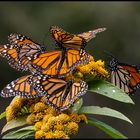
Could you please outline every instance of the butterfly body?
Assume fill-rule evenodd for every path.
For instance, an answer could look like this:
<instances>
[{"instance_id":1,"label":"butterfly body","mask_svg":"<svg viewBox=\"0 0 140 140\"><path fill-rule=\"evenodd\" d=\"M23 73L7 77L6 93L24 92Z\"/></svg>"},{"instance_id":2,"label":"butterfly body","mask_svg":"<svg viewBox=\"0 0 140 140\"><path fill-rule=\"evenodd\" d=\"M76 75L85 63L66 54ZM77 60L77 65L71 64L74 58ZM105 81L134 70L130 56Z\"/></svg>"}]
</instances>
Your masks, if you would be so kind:
<instances>
[{"instance_id":1,"label":"butterfly body","mask_svg":"<svg viewBox=\"0 0 140 140\"><path fill-rule=\"evenodd\" d=\"M45 75L49 77L56 77L60 78L66 76L66 75L71 73L74 68L79 65L88 63L89 61L89 54L84 51L86 50L76 50L70 49L66 51L55 51L45 52L38 55L37 58L32 61L31 66L35 71L32 71L32 73L36 75L41 74Z\"/></svg>"},{"instance_id":2,"label":"butterfly body","mask_svg":"<svg viewBox=\"0 0 140 140\"><path fill-rule=\"evenodd\" d=\"M47 103L58 111L63 111L67 109L72 105L73 105L74 101L85 94L88 88L88 85L83 81L76 82L71 79L70 78L67 82L65 79L66 78L49 78L43 75L37 75L39 76L34 76L30 77L28 81L31 86L40 93L44 94L45 98L46 96L46 101Z\"/></svg>"}]
</instances>

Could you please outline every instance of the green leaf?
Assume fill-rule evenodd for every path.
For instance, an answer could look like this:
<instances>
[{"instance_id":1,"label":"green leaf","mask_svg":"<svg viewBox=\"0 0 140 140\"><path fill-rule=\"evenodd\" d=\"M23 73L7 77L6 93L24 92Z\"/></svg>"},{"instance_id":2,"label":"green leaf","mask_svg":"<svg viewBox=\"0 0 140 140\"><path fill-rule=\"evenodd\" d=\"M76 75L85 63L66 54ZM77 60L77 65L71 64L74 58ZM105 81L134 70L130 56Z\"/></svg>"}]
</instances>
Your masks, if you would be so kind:
<instances>
[{"instance_id":1,"label":"green leaf","mask_svg":"<svg viewBox=\"0 0 140 140\"><path fill-rule=\"evenodd\" d=\"M0 119L4 118L5 116L6 118L6 112L4 112L0 114Z\"/></svg>"},{"instance_id":2,"label":"green leaf","mask_svg":"<svg viewBox=\"0 0 140 140\"><path fill-rule=\"evenodd\" d=\"M86 114L90 114L103 115L113 117L124 120L132 124L133 124L126 116L119 112L110 108L105 107L93 106L84 106L80 108L78 112L80 114L84 114L82 113Z\"/></svg>"},{"instance_id":3,"label":"green leaf","mask_svg":"<svg viewBox=\"0 0 140 140\"><path fill-rule=\"evenodd\" d=\"M35 131L34 126L28 126L23 128L22 128L18 130L10 132L3 136L2 139L23 139L27 138L32 137Z\"/></svg>"},{"instance_id":4,"label":"green leaf","mask_svg":"<svg viewBox=\"0 0 140 140\"><path fill-rule=\"evenodd\" d=\"M93 125L100 129L113 138L118 138L127 139L127 137L125 136L117 130L113 128L107 124L96 119L90 117L89 119L88 117L88 123Z\"/></svg>"},{"instance_id":5,"label":"green leaf","mask_svg":"<svg viewBox=\"0 0 140 140\"><path fill-rule=\"evenodd\" d=\"M82 98L80 99L75 103L74 104L71 108L70 108L72 113L77 113L78 111L81 107L83 103L83 99Z\"/></svg>"},{"instance_id":6,"label":"green leaf","mask_svg":"<svg viewBox=\"0 0 140 140\"><path fill-rule=\"evenodd\" d=\"M115 87L112 83L102 80L93 80L91 81L88 82L89 89L88 87L89 91L95 92L97 93L108 97L121 102L134 104L134 103L131 98L130 98L128 94L127 94L121 89L116 86Z\"/></svg>"},{"instance_id":7,"label":"green leaf","mask_svg":"<svg viewBox=\"0 0 140 140\"><path fill-rule=\"evenodd\" d=\"M25 125L26 124L27 124L26 120L27 116L22 117L24 116L20 117L16 119L14 119L8 122L7 123L3 128L1 132L1 134L7 131L8 130L21 126Z\"/></svg>"}]
</instances>

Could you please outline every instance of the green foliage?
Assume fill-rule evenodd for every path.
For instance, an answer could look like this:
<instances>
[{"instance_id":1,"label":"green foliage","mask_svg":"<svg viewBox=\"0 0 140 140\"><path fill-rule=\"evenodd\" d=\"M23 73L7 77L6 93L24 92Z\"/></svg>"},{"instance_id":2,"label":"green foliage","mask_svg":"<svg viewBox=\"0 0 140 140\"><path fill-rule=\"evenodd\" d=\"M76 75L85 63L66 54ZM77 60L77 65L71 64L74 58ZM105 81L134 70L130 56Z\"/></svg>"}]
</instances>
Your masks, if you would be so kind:
<instances>
[{"instance_id":1,"label":"green foliage","mask_svg":"<svg viewBox=\"0 0 140 140\"><path fill-rule=\"evenodd\" d=\"M27 124L26 121L27 116L23 116L25 117L19 117L16 119L14 119L6 123L6 124L3 128L1 133L3 133L7 131L8 130L18 127L22 126L26 124Z\"/></svg>"},{"instance_id":2,"label":"green foliage","mask_svg":"<svg viewBox=\"0 0 140 140\"><path fill-rule=\"evenodd\" d=\"M107 124L98 120L94 118L90 118L92 117L88 118L88 123L95 126L100 129L113 138L123 138L121 139L128 138L122 134L117 130L116 130Z\"/></svg>"},{"instance_id":3,"label":"green foliage","mask_svg":"<svg viewBox=\"0 0 140 140\"><path fill-rule=\"evenodd\" d=\"M134 103L130 97L122 90L119 88L115 86L111 83L103 80L92 80L88 82L89 90L90 91L94 93L94 92L99 94L102 95L103 95L110 98L121 102L134 104Z\"/></svg>"},{"instance_id":4,"label":"green foliage","mask_svg":"<svg viewBox=\"0 0 140 140\"><path fill-rule=\"evenodd\" d=\"M0 119L4 118L5 116L6 118L6 112L4 112L0 114Z\"/></svg>"},{"instance_id":5,"label":"green foliage","mask_svg":"<svg viewBox=\"0 0 140 140\"><path fill-rule=\"evenodd\" d=\"M12 131L3 136L2 139L22 139L34 137L34 130L35 132L34 126L28 126L23 128L22 128L16 131Z\"/></svg>"},{"instance_id":6,"label":"green foliage","mask_svg":"<svg viewBox=\"0 0 140 140\"><path fill-rule=\"evenodd\" d=\"M83 108L82 106L78 112L80 114L90 114L103 115L113 117L124 120L132 124L132 123L126 116L119 112L110 108L105 107L93 106L83 106Z\"/></svg>"},{"instance_id":7,"label":"green foliage","mask_svg":"<svg viewBox=\"0 0 140 140\"><path fill-rule=\"evenodd\" d=\"M124 92L117 87L106 81L102 80L93 80L88 82L89 86L89 90L92 92L95 92L99 94L124 103L129 103L134 104L134 103L130 97ZM81 114L87 114L102 115L112 117L126 121L132 124L133 124L127 117L120 112L113 109L107 107L93 106L83 106L83 99L81 98L70 108L71 112ZM100 129L111 137L114 138L128 138L122 134L117 130L116 130L107 124L96 119L95 120L95 115L94 118L88 117L88 124L94 125L96 127ZM30 137L34 138L34 132L35 130L33 126L28 126L30 127L25 127L21 129L10 132L3 136L3 139L9 139L7 138L18 139L28 138ZM26 123L26 116L25 116L9 122L3 127L2 133L6 132L8 130L19 127L20 126L24 126ZM0 117L1 118L5 117L5 112L1 114Z\"/></svg>"},{"instance_id":8,"label":"green foliage","mask_svg":"<svg viewBox=\"0 0 140 140\"><path fill-rule=\"evenodd\" d=\"M70 108L72 113L77 113L80 108L82 107L83 103L83 99L82 98L80 99Z\"/></svg>"}]
</instances>

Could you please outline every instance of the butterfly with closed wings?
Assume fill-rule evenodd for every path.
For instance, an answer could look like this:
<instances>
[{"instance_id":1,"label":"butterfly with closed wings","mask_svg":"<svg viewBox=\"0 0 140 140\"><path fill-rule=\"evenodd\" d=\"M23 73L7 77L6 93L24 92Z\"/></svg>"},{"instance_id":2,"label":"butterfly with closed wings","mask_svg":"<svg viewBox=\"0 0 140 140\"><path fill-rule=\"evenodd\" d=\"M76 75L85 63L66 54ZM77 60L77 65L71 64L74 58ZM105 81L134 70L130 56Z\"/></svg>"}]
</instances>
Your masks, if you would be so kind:
<instances>
[{"instance_id":1,"label":"butterfly with closed wings","mask_svg":"<svg viewBox=\"0 0 140 140\"><path fill-rule=\"evenodd\" d=\"M117 59L113 57L111 61L110 60L108 67L109 65L109 69L111 73L110 72L111 77L111 81L113 84L117 86L125 92L130 95L134 94L136 90L136 89L140 88L140 67L139 67L135 65L131 65L123 63L118 62L118 60Z\"/></svg>"},{"instance_id":2,"label":"butterfly with closed wings","mask_svg":"<svg viewBox=\"0 0 140 140\"><path fill-rule=\"evenodd\" d=\"M106 28L100 28L93 30L82 33L81 34L77 34L77 35L69 33L65 31L61 28L57 26L51 26L50 30L52 37L55 41L56 45L61 48L67 48L78 49L76 50L83 48L81 49L85 49L85 47L88 41L92 40L91 39L96 37L96 33L97 34L106 30Z\"/></svg>"}]
</instances>

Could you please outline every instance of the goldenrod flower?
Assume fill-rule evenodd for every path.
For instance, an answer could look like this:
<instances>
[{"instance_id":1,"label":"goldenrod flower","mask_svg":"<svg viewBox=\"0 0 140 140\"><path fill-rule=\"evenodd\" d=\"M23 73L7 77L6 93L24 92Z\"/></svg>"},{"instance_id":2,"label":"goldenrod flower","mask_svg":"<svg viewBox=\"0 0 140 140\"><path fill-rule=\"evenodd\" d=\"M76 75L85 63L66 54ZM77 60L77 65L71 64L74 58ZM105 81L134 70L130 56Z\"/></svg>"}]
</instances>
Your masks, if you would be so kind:
<instances>
[{"instance_id":1,"label":"goldenrod flower","mask_svg":"<svg viewBox=\"0 0 140 140\"><path fill-rule=\"evenodd\" d=\"M46 98L47 97L43 96L40 98L40 102L44 103L45 105L46 103Z\"/></svg>"},{"instance_id":2,"label":"goldenrod flower","mask_svg":"<svg viewBox=\"0 0 140 140\"><path fill-rule=\"evenodd\" d=\"M46 123L42 125L41 129L42 131L47 132L51 130L52 130L54 125L53 125L50 123Z\"/></svg>"},{"instance_id":3,"label":"goldenrod flower","mask_svg":"<svg viewBox=\"0 0 140 140\"><path fill-rule=\"evenodd\" d=\"M37 98L29 99L25 99L28 101L26 103L29 108L32 104L36 104L38 101L39 103L40 97Z\"/></svg>"},{"instance_id":4,"label":"goldenrod flower","mask_svg":"<svg viewBox=\"0 0 140 140\"><path fill-rule=\"evenodd\" d=\"M74 135L78 132L78 128L79 128L78 124L74 122L69 122L66 126L65 130L68 135L70 135L74 134Z\"/></svg>"},{"instance_id":5,"label":"goldenrod flower","mask_svg":"<svg viewBox=\"0 0 140 140\"><path fill-rule=\"evenodd\" d=\"M35 139L40 139L44 137L45 136L45 132L41 130L37 131L35 133Z\"/></svg>"},{"instance_id":6,"label":"goldenrod flower","mask_svg":"<svg viewBox=\"0 0 140 140\"><path fill-rule=\"evenodd\" d=\"M53 116L52 114L46 114L48 115L44 115L43 119L43 123L47 123L49 118Z\"/></svg>"},{"instance_id":7,"label":"goldenrod flower","mask_svg":"<svg viewBox=\"0 0 140 140\"><path fill-rule=\"evenodd\" d=\"M59 122L58 121L54 127L55 130L64 131L65 129L65 125Z\"/></svg>"},{"instance_id":8,"label":"goldenrod flower","mask_svg":"<svg viewBox=\"0 0 140 140\"><path fill-rule=\"evenodd\" d=\"M48 123L49 125L54 126L56 123L56 118L57 117L53 116L48 119Z\"/></svg>"},{"instance_id":9,"label":"goldenrod flower","mask_svg":"<svg viewBox=\"0 0 140 140\"><path fill-rule=\"evenodd\" d=\"M34 108L35 104L31 104L29 108L29 112L32 113L34 112Z\"/></svg>"},{"instance_id":10,"label":"goldenrod flower","mask_svg":"<svg viewBox=\"0 0 140 140\"><path fill-rule=\"evenodd\" d=\"M62 131L55 130L57 131L52 131L45 133L45 139L69 139L69 136L67 135Z\"/></svg>"},{"instance_id":11,"label":"goldenrod flower","mask_svg":"<svg viewBox=\"0 0 140 140\"><path fill-rule=\"evenodd\" d=\"M46 115L47 114L51 114L55 116L59 113L55 111L57 110L53 109L55 108L49 107L45 110Z\"/></svg>"},{"instance_id":12,"label":"goldenrod flower","mask_svg":"<svg viewBox=\"0 0 140 140\"><path fill-rule=\"evenodd\" d=\"M83 114L81 114L80 116L79 114L80 121L85 121L83 122L88 123L87 117Z\"/></svg>"},{"instance_id":13,"label":"goldenrod flower","mask_svg":"<svg viewBox=\"0 0 140 140\"><path fill-rule=\"evenodd\" d=\"M65 139L69 139L69 136L72 135L76 134L78 131L78 123L80 123L82 121L86 121L86 116L77 114L71 113L69 109L64 111L65 112L58 112L53 109L53 108L48 106L44 101L45 98L43 97L41 98L40 98L37 100L36 98L34 102L33 99L29 99L23 100L23 98L15 98L6 110L7 114L7 119L8 121L13 119L18 116L18 112L22 109L22 107L26 105L29 114L28 115L26 119L26 122L31 125L34 125L35 129L35 137L36 139L53 138ZM17 110L18 106L15 110L15 106L14 108L12 107L18 104L20 104L19 107L21 107Z\"/></svg>"},{"instance_id":14,"label":"goldenrod flower","mask_svg":"<svg viewBox=\"0 0 140 140\"><path fill-rule=\"evenodd\" d=\"M35 129L36 131L41 129L41 128L43 124L43 123L39 121L40 122L36 122L34 126L35 126Z\"/></svg>"},{"instance_id":15,"label":"goldenrod flower","mask_svg":"<svg viewBox=\"0 0 140 140\"><path fill-rule=\"evenodd\" d=\"M53 139L54 138L53 133L54 132L50 131L46 133L45 134L45 139Z\"/></svg>"},{"instance_id":16,"label":"goldenrod flower","mask_svg":"<svg viewBox=\"0 0 140 140\"><path fill-rule=\"evenodd\" d=\"M21 110L22 106L23 106L25 101L27 100L25 99L17 96L15 97L14 97L12 101L8 107L6 109L6 119L7 121L11 121L11 120L16 118L16 117L20 116L20 113L19 113Z\"/></svg>"},{"instance_id":17,"label":"goldenrod flower","mask_svg":"<svg viewBox=\"0 0 140 140\"><path fill-rule=\"evenodd\" d=\"M26 99L24 98L22 98L18 96L14 97L10 105L10 107L11 105L13 109L19 111L24 104Z\"/></svg>"},{"instance_id":18,"label":"goldenrod flower","mask_svg":"<svg viewBox=\"0 0 140 140\"><path fill-rule=\"evenodd\" d=\"M80 122L80 119L78 114L75 114L73 113L69 115L70 119L70 121L72 121L78 123Z\"/></svg>"},{"instance_id":19,"label":"goldenrod flower","mask_svg":"<svg viewBox=\"0 0 140 140\"><path fill-rule=\"evenodd\" d=\"M46 105L44 103L40 102L39 102L35 104L34 108L34 112L41 112L45 110L46 109Z\"/></svg>"},{"instance_id":20,"label":"goldenrod flower","mask_svg":"<svg viewBox=\"0 0 140 140\"><path fill-rule=\"evenodd\" d=\"M67 134L63 131L60 131L56 130L55 132L54 130L53 137L53 138L58 139L69 139L68 135L65 135ZM45 138L46 138L46 137L45 136Z\"/></svg>"},{"instance_id":21,"label":"goldenrod flower","mask_svg":"<svg viewBox=\"0 0 140 140\"><path fill-rule=\"evenodd\" d=\"M16 114L17 112L12 109L12 106L8 106L6 109L6 118L7 122L11 121L11 120L16 118Z\"/></svg>"},{"instance_id":22,"label":"goldenrod flower","mask_svg":"<svg viewBox=\"0 0 140 140\"><path fill-rule=\"evenodd\" d=\"M35 114L35 122L42 120L44 116L44 113L43 112L39 112Z\"/></svg>"},{"instance_id":23,"label":"goldenrod flower","mask_svg":"<svg viewBox=\"0 0 140 140\"><path fill-rule=\"evenodd\" d=\"M30 114L27 118L26 120L28 124L34 124L35 122L35 114Z\"/></svg>"},{"instance_id":24,"label":"goldenrod flower","mask_svg":"<svg viewBox=\"0 0 140 140\"><path fill-rule=\"evenodd\" d=\"M83 78L85 78L89 76L93 78L95 78L97 76L101 76L107 78L108 78L109 75L107 69L106 71L104 61L100 60L96 61L93 60L95 59L91 56L90 55L90 60L88 64L76 67L76 69L74 73L72 74L76 77Z\"/></svg>"},{"instance_id":25,"label":"goldenrod flower","mask_svg":"<svg viewBox=\"0 0 140 140\"><path fill-rule=\"evenodd\" d=\"M56 121L59 123L63 123L61 124L67 123L70 119L70 117L66 114L62 113L56 117Z\"/></svg>"}]
</instances>

